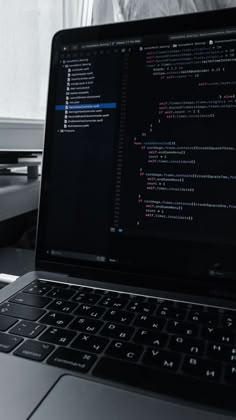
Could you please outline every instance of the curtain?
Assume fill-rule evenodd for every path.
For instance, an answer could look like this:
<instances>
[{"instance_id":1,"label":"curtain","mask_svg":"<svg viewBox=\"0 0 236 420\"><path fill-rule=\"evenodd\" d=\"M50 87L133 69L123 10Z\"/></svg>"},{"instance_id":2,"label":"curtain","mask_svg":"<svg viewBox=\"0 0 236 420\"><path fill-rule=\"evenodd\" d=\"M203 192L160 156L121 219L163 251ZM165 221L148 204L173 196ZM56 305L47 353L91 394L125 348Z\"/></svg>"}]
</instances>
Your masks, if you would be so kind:
<instances>
[{"instance_id":1,"label":"curtain","mask_svg":"<svg viewBox=\"0 0 236 420\"><path fill-rule=\"evenodd\" d=\"M92 17L93 7L94 0L63 0L64 16L64 26L65 28L85 26L90 25L92 21Z\"/></svg>"},{"instance_id":2,"label":"curtain","mask_svg":"<svg viewBox=\"0 0 236 420\"><path fill-rule=\"evenodd\" d=\"M189 13L231 7L236 7L236 0L94 0L93 24L101 23L116 22L127 20L131 20L147 18L151 17L164 16L182 13Z\"/></svg>"},{"instance_id":3,"label":"curtain","mask_svg":"<svg viewBox=\"0 0 236 420\"><path fill-rule=\"evenodd\" d=\"M113 4L113 0L94 0L93 13L92 22L97 25L100 24L110 23L118 20L114 18ZM118 9L119 11L120 7L118 4Z\"/></svg>"}]
</instances>

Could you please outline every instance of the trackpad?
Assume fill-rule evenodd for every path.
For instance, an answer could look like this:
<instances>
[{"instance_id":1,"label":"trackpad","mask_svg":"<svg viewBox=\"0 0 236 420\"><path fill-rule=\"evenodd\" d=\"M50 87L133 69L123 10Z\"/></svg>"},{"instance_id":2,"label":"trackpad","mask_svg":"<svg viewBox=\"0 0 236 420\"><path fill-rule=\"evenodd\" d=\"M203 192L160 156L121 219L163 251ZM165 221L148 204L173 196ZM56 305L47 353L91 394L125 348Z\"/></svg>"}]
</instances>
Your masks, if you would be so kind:
<instances>
[{"instance_id":1,"label":"trackpad","mask_svg":"<svg viewBox=\"0 0 236 420\"><path fill-rule=\"evenodd\" d=\"M146 419L151 420L183 420L184 418L194 420L224 420L230 420L231 417L227 417L213 413L197 410L176 404L127 391L91 381L68 375L64 375L56 384L35 412L30 418L30 420L97 420L142 420Z\"/></svg>"}]
</instances>

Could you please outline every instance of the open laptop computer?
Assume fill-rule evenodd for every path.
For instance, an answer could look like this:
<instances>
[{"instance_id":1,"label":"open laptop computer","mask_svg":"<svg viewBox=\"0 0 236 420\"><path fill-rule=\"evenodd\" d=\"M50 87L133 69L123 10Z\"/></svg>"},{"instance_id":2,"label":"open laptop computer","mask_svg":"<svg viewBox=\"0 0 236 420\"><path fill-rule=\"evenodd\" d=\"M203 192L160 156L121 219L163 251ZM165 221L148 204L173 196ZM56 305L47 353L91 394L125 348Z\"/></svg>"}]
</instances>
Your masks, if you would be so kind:
<instances>
[{"instance_id":1,"label":"open laptop computer","mask_svg":"<svg viewBox=\"0 0 236 420\"><path fill-rule=\"evenodd\" d=\"M216 12L61 31L53 38L36 259L36 272L26 274L0 293L0 396L1 418L8 419L137 419L222 419L235 418L236 408L236 271L235 262L236 240L236 167L235 163L236 71L236 10L226 10Z\"/></svg>"}]
</instances>

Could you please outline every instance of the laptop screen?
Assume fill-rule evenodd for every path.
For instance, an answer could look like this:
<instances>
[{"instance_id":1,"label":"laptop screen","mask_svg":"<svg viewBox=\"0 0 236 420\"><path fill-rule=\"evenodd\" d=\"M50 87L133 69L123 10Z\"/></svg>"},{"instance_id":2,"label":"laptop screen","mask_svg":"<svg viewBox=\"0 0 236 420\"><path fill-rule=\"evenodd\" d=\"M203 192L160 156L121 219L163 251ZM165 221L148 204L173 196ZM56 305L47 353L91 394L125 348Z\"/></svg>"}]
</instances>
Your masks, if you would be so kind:
<instances>
[{"instance_id":1,"label":"laptop screen","mask_svg":"<svg viewBox=\"0 0 236 420\"><path fill-rule=\"evenodd\" d=\"M183 30L184 26L160 32L152 19L152 31L148 30L149 21L133 24L130 35L127 23L122 34L122 24L104 27L104 36L97 35L98 29L87 29L88 36L81 30L60 32L54 41L49 98L39 230L39 253L41 258L64 263L148 272L168 271L174 273L207 273L219 264L230 264L236 242L236 144L235 129L236 107L236 27L199 28Z\"/></svg>"}]
</instances>

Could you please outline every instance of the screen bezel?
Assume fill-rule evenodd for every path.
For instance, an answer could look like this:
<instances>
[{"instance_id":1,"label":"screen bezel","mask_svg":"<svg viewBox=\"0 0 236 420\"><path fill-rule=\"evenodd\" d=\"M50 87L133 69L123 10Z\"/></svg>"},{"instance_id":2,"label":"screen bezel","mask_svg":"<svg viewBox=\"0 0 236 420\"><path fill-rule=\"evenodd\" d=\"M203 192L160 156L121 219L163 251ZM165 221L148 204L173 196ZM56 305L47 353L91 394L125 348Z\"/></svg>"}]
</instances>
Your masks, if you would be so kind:
<instances>
[{"instance_id":1,"label":"screen bezel","mask_svg":"<svg viewBox=\"0 0 236 420\"><path fill-rule=\"evenodd\" d=\"M42 177L37 235L36 256L36 266L39 270L73 274L73 276L79 276L116 283L125 283L157 289L161 288L178 291L182 290L194 293L207 293L211 290L220 287L224 278L224 289L228 288L232 291L236 289L236 283L229 273L234 273L231 262L236 250L236 246L210 244L206 246L213 246L218 258L207 263L206 265L205 256L206 247L201 243L182 241L166 241L165 246L170 246L176 253L172 266L160 266L155 270L151 272L143 267L127 267L120 265L112 266L108 263L91 263L79 261L62 260L44 253L44 233L48 199L48 183L50 171L50 158L52 151L50 140L53 132L53 125L51 116L54 109L56 88L55 79L57 56L62 45L67 43L100 41L108 39L121 39L171 33L194 32L204 30L210 30L236 27L236 8L218 11L150 19L125 23L120 23L59 31L55 35L52 42L52 46L45 134ZM226 279L225 276L225 267L221 267L219 262L222 254L227 257L224 261L226 265ZM208 268L213 268L210 276ZM181 249L178 248L181 243Z\"/></svg>"}]
</instances>

